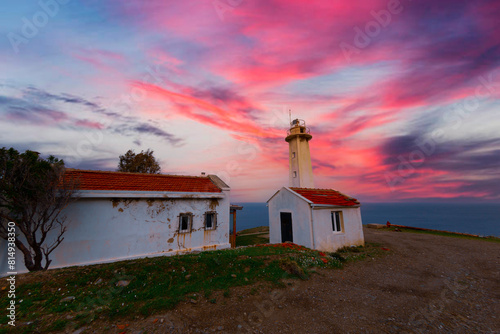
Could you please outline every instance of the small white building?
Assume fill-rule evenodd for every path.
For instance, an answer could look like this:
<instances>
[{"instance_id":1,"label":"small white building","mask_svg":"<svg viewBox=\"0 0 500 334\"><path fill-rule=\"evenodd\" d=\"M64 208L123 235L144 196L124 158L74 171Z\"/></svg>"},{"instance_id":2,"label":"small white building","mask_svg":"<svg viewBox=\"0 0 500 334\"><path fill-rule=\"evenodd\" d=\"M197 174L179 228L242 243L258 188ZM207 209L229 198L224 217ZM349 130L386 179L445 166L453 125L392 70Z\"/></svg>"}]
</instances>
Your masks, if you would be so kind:
<instances>
[{"instance_id":1,"label":"small white building","mask_svg":"<svg viewBox=\"0 0 500 334\"><path fill-rule=\"evenodd\" d=\"M313 174L308 142L313 138L304 121L296 119L292 123L285 140L289 143L289 181L290 187L283 187L268 200L270 232L270 243L293 242L310 248L324 251L334 251L345 246L364 245L364 240L359 201L353 198L332 189L320 189L314 188Z\"/></svg>"},{"instance_id":2,"label":"small white building","mask_svg":"<svg viewBox=\"0 0 500 334\"><path fill-rule=\"evenodd\" d=\"M328 189L294 188L284 187L268 200L270 228L270 243L292 242L313 249L324 251L334 251L344 246L359 245L364 245L364 240L361 221L360 204L356 199L349 197L334 190Z\"/></svg>"},{"instance_id":3,"label":"small white building","mask_svg":"<svg viewBox=\"0 0 500 334\"><path fill-rule=\"evenodd\" d=\"M80 184L79 199L68 206L63 212L67 219L67 230L64 236L64 240L51 255L52 262L50 268L101 263L152 256L171 255L187 252L229 248L230 188L215 175L203 176L182 176L75 170L68 169L66 175L77 178ZM18 249L16 263L16 272L27 272L21 253ZM0 258L0 276L7 274L7 256ZM0 238L0 249L6 249L6 241Z\"/></svg>"}]
</instances>

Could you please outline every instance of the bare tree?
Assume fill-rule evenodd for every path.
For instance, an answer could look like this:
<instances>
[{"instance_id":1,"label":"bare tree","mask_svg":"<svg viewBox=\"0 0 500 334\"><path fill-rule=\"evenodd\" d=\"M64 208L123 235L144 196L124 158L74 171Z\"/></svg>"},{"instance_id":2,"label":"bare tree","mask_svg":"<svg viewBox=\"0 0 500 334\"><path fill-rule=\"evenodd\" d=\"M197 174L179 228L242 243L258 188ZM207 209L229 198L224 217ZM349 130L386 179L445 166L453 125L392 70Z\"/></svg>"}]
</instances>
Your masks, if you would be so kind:
<instances>
[{"instance_id":1,"label":"bare tree","mask_svg":"<svg viewBox=\"0 0 500 334\"><path fill-rule=\"evenodd\" d=\"M120 155L119 158L118 171L122 172L145 173L157 174L160 172L161 168L155 157L153 155L154 151L149 149L145 152L143 151L137 154L132 150L128 150L124 155Z\"/></svg>"},{"instance_id":2,"label":"bare tree","mask_svg":"<svg viewBox=\"0 0 500 334\"><path fill-rule=\"evenodd\" d=\"M16 247L23 253L26 268L30 271L46 270L51 262L49 256L60 244L64 239L63 235L66 231L66 218L61 212L71 202L77 199L76 194L78 181L64 176L64 162L52 156L45 160L39 157L39 153L27 150L24 154L12 148L8 149L2 148L0 152L0 237L7 239L7 224L11 221L15 223L17 233L15 243Z\"/></svg>"}]
</instances>

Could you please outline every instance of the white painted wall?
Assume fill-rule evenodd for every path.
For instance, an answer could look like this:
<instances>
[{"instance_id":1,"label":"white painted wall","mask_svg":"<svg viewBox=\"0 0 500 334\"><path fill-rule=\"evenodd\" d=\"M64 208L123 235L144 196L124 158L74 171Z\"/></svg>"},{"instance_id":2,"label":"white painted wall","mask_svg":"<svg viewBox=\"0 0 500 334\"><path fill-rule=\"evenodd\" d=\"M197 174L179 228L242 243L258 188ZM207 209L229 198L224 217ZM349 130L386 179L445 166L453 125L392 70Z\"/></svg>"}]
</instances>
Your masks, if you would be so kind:
<instances>
[{"instance_id":1,"label":"white painted wall","mask_svg":"<svg viewBox=\"0 0 500 334\"><path fill-rule=\"evenodd\" d=\"M291 193L286 188L282 188L268 203L270 231L270 243L281 243L281 229L280 212L292 212L292 220L293 242L307 247L312 248L311 217L311 213L309 204L300 198Z\"/></svg>"},{"instance_id":2,"label":"white painted wall","mask_svg":"<svg viewBox=\"0 0 500 334\"><path fill-rule=\"evenodd\" d=\"M229 240L229 211L230 204L229 191L224 191L221 198L149 198L134 199L130 198L82 198L68 206L64 211L67 217L68 225L64 240L51 255L52 263L50 268L99 263L149 256L170 255L197 250L221 249L230 247ZM179 213L193 212L193 229L191 233L178 233ZM204 215L205 211L217 211L217 229L204 231ZM5 251L8 243L0 238L0 276L4 276L8 272ZM26 272L21 252L17 249L17 272Z\"/></svg>"},{"instance_id":3,"label":"white painted wall","mask_svg":"<svg viewBox=\"0 0 500 334\"><path fill-rule=\"evenodd\" d=\"M353 245L357 246L364 245L364 239L360 209L361 208L339 207L330 207L328 208L314 208L313 211L314 237L316 249L323 251L333 252L340 248ZM342 232L334 232L332 228L331 213L333 211L340 211L342 212L344 224Z\"/></svg>"},{"instance_id":4,"label":"white painted wall","mask_svg":"<svg viewBox=\"0 0 500 334\"><path fill-rule=\"evenodd\" d=\"M289 187L299 187L314 188L314 182L313 173L310 154L309 141L305 136L298 135L289 141Z\"/></svg>"},{"instance_id":5,"label":"white painted wall","mask_svg":"<svg viewBox=\"0 0 500 334\"><path fill-rule=\"evenodd\" d=\"M312 207L310 202L296 195L283 186L268 202L270 233L270 243L281 243L281 231L280 212L292 212L292 226L294 243L322 251L334 251L344 246L359 245L364 245L364 237L362 227L360 208L344 207ZM331 220L331 211L342 211L344 226L343 232L333 232Z\"/></svg>"}]
</instances>

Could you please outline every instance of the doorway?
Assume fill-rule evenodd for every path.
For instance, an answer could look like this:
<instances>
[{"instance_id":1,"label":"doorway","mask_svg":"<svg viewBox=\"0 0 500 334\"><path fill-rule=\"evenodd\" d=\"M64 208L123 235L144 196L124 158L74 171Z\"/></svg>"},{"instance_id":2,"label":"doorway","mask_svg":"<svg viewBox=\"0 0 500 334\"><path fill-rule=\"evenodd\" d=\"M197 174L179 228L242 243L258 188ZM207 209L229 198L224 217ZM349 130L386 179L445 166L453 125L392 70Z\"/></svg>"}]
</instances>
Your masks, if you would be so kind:
<instances>
[{"instance_id":1,"label":"doorway","mask_svg":"<svg viewBox=\"0 0 500 334\"><path fill-rule=\"evenodd\" d=\"M281 241L284 242L293 242L292 220L292 214L289 212L280 212L281 228Z\"/></svg>"}]
</instances>

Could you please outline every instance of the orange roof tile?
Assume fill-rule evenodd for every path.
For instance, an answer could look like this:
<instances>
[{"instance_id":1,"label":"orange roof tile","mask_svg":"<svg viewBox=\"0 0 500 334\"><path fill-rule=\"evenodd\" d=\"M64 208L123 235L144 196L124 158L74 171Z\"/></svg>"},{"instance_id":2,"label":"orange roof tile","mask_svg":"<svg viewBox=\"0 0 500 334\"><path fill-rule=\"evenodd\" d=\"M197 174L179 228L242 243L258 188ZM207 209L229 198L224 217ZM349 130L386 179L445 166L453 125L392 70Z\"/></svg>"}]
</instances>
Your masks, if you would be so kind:
<instances>
[{"instance_id":1,"label":"orange roof tile","mask_svg":"<svg viewBox=\"0 0 500 334\"><path fill-rule=\"evenodd\" d=\"M353 206L361 204L357 199L350 197L335 190L329 189L302 188L292 187L291 190L302 196L315 204L335 205L342 206Z\"/></svg>"},{"instance_id":2,"label":"orange roof tile","mask_svg":"<svg viewBox=\"0 0 500 334\"><path fill-rule=\"evenodd\" d=\"M208 176L183 176L159 174L130 173L86 170L66 169L65 177L78 180L80 190L99 190L122 191L148 191L171 192L208 192L217 193L222 190L214 184Z\"/></svg>"}]
</instances>

